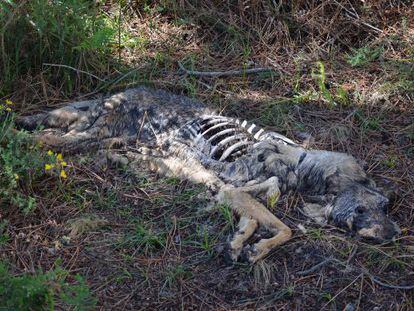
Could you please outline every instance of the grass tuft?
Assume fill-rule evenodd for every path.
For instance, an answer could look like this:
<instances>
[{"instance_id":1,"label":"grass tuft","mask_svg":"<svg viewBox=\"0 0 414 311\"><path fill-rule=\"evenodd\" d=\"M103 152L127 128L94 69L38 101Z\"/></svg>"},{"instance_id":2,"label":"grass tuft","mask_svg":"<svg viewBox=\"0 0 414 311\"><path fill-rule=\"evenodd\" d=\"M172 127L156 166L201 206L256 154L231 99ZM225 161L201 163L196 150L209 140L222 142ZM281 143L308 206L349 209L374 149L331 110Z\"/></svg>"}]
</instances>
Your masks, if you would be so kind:
<instances>
[{"instance_id":1,"label":"grass tuft","mask_svg":"<svg viewBox=\"0 0 414 311\"><path fill-rule=\"evenodd\" d=\"M93 310L97 300L93 298L89 289L82 277L76 274L74 282L68 283L67 272L61 268L57 268L46 273L40 272L33 274L26 273L19 276L13 276L9 271L5 263L0 262L0 308L8 310L44 310L48 309L53 310L58 302L62 306L76 310Z\"/></svg>"}]
</instances>

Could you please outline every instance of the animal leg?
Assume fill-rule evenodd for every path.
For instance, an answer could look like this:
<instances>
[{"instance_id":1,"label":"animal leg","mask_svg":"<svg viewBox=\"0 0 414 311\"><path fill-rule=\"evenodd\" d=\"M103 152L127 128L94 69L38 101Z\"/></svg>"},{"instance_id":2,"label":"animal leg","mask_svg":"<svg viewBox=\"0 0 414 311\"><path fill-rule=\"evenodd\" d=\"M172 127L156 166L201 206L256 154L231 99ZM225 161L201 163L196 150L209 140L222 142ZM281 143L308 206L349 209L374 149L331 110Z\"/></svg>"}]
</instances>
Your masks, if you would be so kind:
<instances>
[{"instance_id":1,"label":"animal leg","mask_svg":"<svg viewBox=\"0 0 414 311\"><path fill-rule=\"evenodd\" d=\"M87 120L88 112L94 108L100 101L98 100L91 100L87 101L75 102L54 110L49 112L36 114L37 115L18 117L16 123L20 126L28 130L33 130L42 125L48 128L69 128L75 124Z\"/></svg>"},{"instance_id":2,"label":"animal leg","mask_svg":"<svg viewBox=\"0 0 414 311\"><path fill-rule=\"evenodd\" d=\"M18 126L27 130L34 130L40 127L46 128L33 134L34 139L52 147L62 146L68 144L75 145L86 141L91 138L97 138L97 127L92 126L99 115L100 111L96 110L101 100L90 100L88 101L74 102L63 107L44 113L40 113L35 115L18 117L15 122ZM69 145L67 149L72 149ZM74 149L80 149L79 146ZM106 138L104 135L102 138Z\"/></svg>"},{"instance_id":3,"label":"animal leg","mask_svg":"<svg viewBox=\"0 0 414 311\"><path fill-rule=\"evenodd\" d=\"M292 234L291 229L278 219L279 222L272 231L276 234L271 238L267 239L262 239L258 242L252 246L247 245L243 250L242 258L246 260L251 263L255 263L259 260L266 256L272 249L286 242L291 238Z\"/></svg>"},{"instance_id":4,"label":"animal leg","mask_svg":"<svg viewBox=\"0 0 414 311\"><path fill-rule=\"evenodd\" d=\"M280 192L278 178L276 177L272 177L261 183L237 188L239 191L248 193L255 197L261 194L266 194L266 199L269 201L267 202L272 201L275 203L277 202L280 196Z\"/></svg>"},{"instance_id":5,"label":"animal leg","mask_svg":"<svg viewBox=\"0 0 414 311\"><path fill-rule=\"evenodd\" d=\"M257 221L249 217L243 216L240 219L238 226L238 231L235 232L229 245L229 251L227 255L230 257L231 261L236 261L240 255L243 249L243 243L253 234L256 229L258 225Z\"/></svg>"},{"instance_id":6,"label":"animal leg","mask_svg":"<svg viewBox=\"0 0 414 311\"><path fill-rule=\"evenodd\" d=\"M248 217L254 220L259 224L275 234L271 239L262 239L251 247L247 246L244 251L243 257L250 263L254 263L266 256L273 248L284 243L290 239L292 235L291 229L273 214L262 204L244 191L251 191L266 190L265 186L260 184L251 186L239 188L232 188L226 185L219 194L218 199L229 203L233 210L242 217ZM237 248L233 249L231 248L232 254L230 255L234 259L237 252ZM238 242L234 244L238 247ZM230 244L231 247L233 241Z\"/></svg>"}]
</instances>

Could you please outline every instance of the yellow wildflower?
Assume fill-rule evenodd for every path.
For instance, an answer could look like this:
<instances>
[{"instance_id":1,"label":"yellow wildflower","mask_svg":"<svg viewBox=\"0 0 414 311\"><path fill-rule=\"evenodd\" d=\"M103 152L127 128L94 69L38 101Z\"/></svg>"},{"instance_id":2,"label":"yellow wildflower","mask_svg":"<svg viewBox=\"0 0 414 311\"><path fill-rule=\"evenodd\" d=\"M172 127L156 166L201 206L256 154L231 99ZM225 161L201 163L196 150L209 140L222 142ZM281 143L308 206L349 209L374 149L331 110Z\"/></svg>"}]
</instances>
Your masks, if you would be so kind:
<instances>
[{"instance_id":1,"label":"yellow wildflower","mask_svg":"<svg viewBox=\"0 0 414 311\"><path fill-rule=\"evenodd\" d=\"M12 110L12 109L8 107L7 106L5 110L9 112L13 111Z\"/></svg>"},{"instance_id":2,"label":"yellow wildflower","mask_svg":"<svg viewBox=\"0 0 414 311\"><path fill-rule=\"evenodd\" d=\"M14 104L11 100L7 99L8 100L5 100L6 105L13 105Z\"/></svg>"},{"instance_id":3,"label":"yellow wildflower","mask_svg":"<svg viewBox=\"0 0 414 311\"><path fill-rule=\"evenodd\" d=\"M61 170L60 175L60 177L65 178L67 178L66 172L63 170Z\"/></svg>"},{"instance_id":4,"label":"yellow wildflower","mask_svg":"<svg viewBox=\"0 0 414 311\"><path fill-rule=\"evenodd\" d=\"M54 153L50 150L48 150L47 154L50 156L54 155L52 154Z\"/></svg>"},{"instance_id":5,"label":"yellow wildflower","mask_svg":"<svg viewBox=\"0 0 414 311\"><path fill-rule=\"evenodd\" d=\"M52 164L45 164L45 170L50 170L55 167L54 166L53 164Z\"/></svg>"},{"instance_id":6,"label":"yellow wildflower","mask_svg":"<svg viewBox=\"0 0 414 311\"><path fill-rule=\"evenodd\" d=\"M57 154L56 158L58 161L62 161L63 159L63 157L61 153Z\"/></svg>"},{"instance_id":7,"label":"yellow wildflower","mask_svg":"<svg viewBox=\"0 0 414 311\"><path fill-rule=\"evenodd\" d=\"M60 165L63 167L67 166L67 162L63 161L61 161Z\"/></svg>"},{"instance_id":8,"label":"yellow wildflower","mask_svg":"<svg viewBox=\"0 0 414 311\"><path fill-rule=\"evenodd\" d=\"M15 172L14 177L17 181L19 179L19 175L16 173Z\"/></svg>"}]
</instances>

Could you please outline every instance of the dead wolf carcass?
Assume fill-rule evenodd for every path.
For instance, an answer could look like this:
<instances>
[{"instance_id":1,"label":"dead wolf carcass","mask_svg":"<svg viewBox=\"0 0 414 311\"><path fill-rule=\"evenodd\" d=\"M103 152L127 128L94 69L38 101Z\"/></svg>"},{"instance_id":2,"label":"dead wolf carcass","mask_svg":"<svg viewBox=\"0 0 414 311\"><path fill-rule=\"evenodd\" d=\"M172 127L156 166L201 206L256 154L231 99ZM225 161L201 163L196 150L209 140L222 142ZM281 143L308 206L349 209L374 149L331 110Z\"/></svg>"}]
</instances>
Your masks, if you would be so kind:
<instances>
[{"instance_id":1,"label":"dead wolf carcass","mask_svg":"<svg viewBox=\"0 0 414 311\"><path fill-rule=\"evenodd\" d=\"M135 163L148 163L150 168L164 174L185 178L197 183L204 183L216 193L217 200L228 203L240 217L238 228L229 245L230 258L235 261L242 257L253 263L261 259L273 248L289 240L292 234L290 228L274 215L261 203L266 197L276 201L280 194L292 190L300 192L305 199L303 210L306 215L321 224L330 223L348 230L362 237L378 241L392 240L400 231L397 225L386 216L385 210L388 200L365 173L353 156L342 153L319 150L308 150L282 135L261 129L254 124L223 116L193 100L163 91L139 87L102 99L75 102L49 112L21 118L18 122L25 129L34 129L42 125L42 130L35 135L48 144L80 152L95 149L107 149L114 145L123 152L106 153L111 159L126 162L133 168ZM255 231L259 225L272 232L272 237L262 239L252 246L242 246Z\"/></svg>"}]
</instances>

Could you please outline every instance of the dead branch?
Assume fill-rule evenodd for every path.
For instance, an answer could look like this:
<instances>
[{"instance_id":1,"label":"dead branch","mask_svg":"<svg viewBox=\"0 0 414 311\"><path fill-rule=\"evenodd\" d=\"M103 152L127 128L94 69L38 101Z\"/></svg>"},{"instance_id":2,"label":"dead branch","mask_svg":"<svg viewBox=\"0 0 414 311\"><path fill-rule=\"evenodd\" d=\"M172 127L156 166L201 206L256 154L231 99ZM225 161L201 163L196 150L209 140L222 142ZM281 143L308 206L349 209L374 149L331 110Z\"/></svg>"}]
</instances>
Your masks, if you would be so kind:
<instances>
[{"instance_id":1,"label":"dead branch","mask_svg":"<svg viewBox=\"0 0 414 311\"><path fill-rule=\"evenodd\" d=\"M344 264L337 259L330 257L310 268L309 269L298 272L297 271L297 275L301 276L305 276L315 272L326 265L331 263L334 262L338 262L342 264Z\"/></svg>"},{"instance_id":2,"label":"dead branch","mask_svg":"<svg viewBox=\"0 0 414 311\"><path fill-rule=\"evenodd\" d=\"M205 77L213 77L230 76L234 76L246 74L251 74L265 72L270 72L274 71L274 69L269 67L264 67L245 69L238 70L220 71L213 71L209 72L205 71L199 71L189 70L185 68L181 62L177 62L181 70L183 70L186 74L194 76Z\"/></svg>"},{"instance_id":3,"label":"dead branch","mask_svg":"<svg viewBox=\"0 0 414 311\"><path fill-rule=\"evenodd\" d=\"M393 289L409 290L413 290L414 289L414 285L406 285L408 286L396 285L388 284L384 283L373 276L367 273L365 273L366 275L370 277L373 282L383 287Z\"/></svg>"},{"instance_id":4,"label":"dead branch","mask_svg":"<svg viewBox=\"0 0 414 311\"><path fill-rule=\"evenodd\" d=\"M43 63L43 66L58 67L60 67L70 69L75 71L79 73L83 73L92 77L102 82L105 82L105 80L95 75L85 71L75 68L74 67L62 64L55 64L47 63Z\"/></svg>"}]
</instances>

